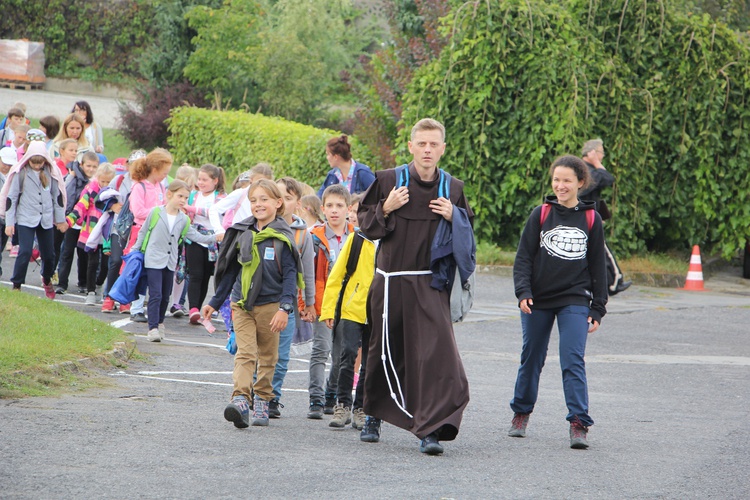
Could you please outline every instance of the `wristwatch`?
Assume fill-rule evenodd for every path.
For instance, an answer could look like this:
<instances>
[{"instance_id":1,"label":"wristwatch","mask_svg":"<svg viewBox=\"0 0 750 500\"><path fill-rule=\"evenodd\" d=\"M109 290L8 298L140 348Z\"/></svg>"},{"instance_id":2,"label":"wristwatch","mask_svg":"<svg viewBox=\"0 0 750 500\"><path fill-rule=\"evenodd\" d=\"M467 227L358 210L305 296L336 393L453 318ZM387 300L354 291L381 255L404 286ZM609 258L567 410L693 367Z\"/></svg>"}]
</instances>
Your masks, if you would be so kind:
<instances>
[{"instance_id":1,"label":"wristwatch","mask_svg":"<svg viewBox=\"0 0 750 500\"><path fill-rule=\"evenodd\" d=\"M285 303L281 303L279 309L281 311L287 312L285 313L290 314L295 310L291 304Z\"/></svg>"}]
</instances>

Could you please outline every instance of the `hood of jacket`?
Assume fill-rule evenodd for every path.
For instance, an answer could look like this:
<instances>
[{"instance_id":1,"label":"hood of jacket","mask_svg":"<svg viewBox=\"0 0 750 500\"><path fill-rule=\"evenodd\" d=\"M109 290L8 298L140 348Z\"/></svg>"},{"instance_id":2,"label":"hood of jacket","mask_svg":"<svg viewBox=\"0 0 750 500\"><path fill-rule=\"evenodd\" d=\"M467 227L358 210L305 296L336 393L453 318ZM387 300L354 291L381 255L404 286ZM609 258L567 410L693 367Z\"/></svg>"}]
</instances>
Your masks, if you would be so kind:
<instances>
[{"instance_id":1,"label":"hood of jacket","mask_svg":"<svg viewBox=\"0 0 750 500\"><path fill-rule=\"evenodd\" d=\"M26 166L30 158L34 156L42 156L48 165L48 169L52 178L56 180L58 187L63 198L63 203L65 206L67 199L64 187L65 183L60 170L50 156L44 141L31 141L21 160L12 167L6 177L6 182L0 193L0 218L5 216L7 197L13 177L24 167Z\"/></svg>"},{"instance_id":2,"label":"hood of jacket","mask_svg":"<svg viewBox=\"0 0 750 500\"><path fill-rule=\"evenodd\" d=\"M574 212L580 210L596 210L596 203L593 201L589 201L579 200L577 207L569 208L564 206L560 204L556 196L552 195L545 196L545 203L552 205L553 209L560 214L564 214L570 212Z\"/></svg>"},{"instance_id":3,"label":"hood of jacket","mask_svg":"<svg viewBox=\"0 0 750 500\"><path fill-rule=\"evenodd\" d=\"M293 214L292 218L294 218L292 222L289 226L291 230L307 229L307 225L306 223L302 218L298 216Z\"/></svg>"}]
</instances>

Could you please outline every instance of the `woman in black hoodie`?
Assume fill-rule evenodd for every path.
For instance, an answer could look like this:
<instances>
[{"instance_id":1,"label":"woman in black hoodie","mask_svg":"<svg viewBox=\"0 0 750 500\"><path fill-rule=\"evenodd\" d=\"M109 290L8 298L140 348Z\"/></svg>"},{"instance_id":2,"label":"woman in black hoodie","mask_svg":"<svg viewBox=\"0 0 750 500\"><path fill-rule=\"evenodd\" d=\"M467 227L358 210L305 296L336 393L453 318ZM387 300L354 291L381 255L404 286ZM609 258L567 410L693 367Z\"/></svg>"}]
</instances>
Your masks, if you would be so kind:
<instances>
[{"instance_id":1,"label":"woman in black hoodie","mask_svg":"<svg viewBox=\"0 0 750 500\"><path fill-rule=\"evenodd\" d=\"M590 182L588 169L582 160L572 155L559 157L552 165L550 171L554 196L548 196L543 205L534 209L526 224L518 247L514 268L515 293L519 301L523 334L523 345L514 396L510 404L514 417L508 435L512 437L525 437L528 420L536 402L541 371L545 361L553 323L557 320L560 338L559 345L564 392L569 414L571 448L588 448L587 429L594 423L588 413L588 394L584 358L587 336L598 328L602 318L606 314L607 288L603 232L601 219L596 212L594 202L581 202L577 194Z\"/></svg>"}]
</instances>

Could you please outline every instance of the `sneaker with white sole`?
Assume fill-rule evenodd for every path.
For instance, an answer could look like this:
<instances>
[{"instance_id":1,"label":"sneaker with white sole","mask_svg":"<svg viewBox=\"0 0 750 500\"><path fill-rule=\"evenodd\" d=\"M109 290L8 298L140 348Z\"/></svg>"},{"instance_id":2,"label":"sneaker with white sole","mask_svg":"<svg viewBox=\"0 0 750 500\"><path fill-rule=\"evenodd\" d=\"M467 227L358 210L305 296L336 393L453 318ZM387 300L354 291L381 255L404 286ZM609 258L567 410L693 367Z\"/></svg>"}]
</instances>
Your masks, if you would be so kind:
<instances>
[{"instance_id":1,"label":"sneaker with white sole","mask_svg":"<svg viewBox=\"0 0 750 500\"><path fill-rule=\"evenodd\" d=\"M98 305L98 301L96 296L96 292L88 292L84 302L85 305L90 306L96 306Z\"/></svg>"},{"instance_id":2,"label":"sneaker with white sole","mask_svg":"<svg viewBox=\"0 0 750 500\"><path fill-rule=\"evenodd\" d=\"M190 324L197 325L200 323L201 317L200 311L196 308L191 308L189 316L189 320Z\"/></svg>"},{"instance_id":3,"label":"sneaker with white sole","mask_svg":"<svg viewBox=\"0 0 750 500\"><path fill-rule=\"evenodd\" d=\"M351 422L351 412L349 407L345 407L343 404L339 403L334 406L334 415L329 423L329 427L338 428L343 428Z\"/></svg>"},{"instance_id":4,"label":"sneaker with white sole","mask_svg":"<svg viewBox=\"0 0 750 500\"><path fill-rule=\"evenodd\" d=\"M147 336L147 340L151 342L161 342L161 337L158 328L154 328L149 330Z\"/></svg>"},{"instance_id":5,"label":"sneaker with white sole","mask_svg":"<svg viewBox=\"0 0 750 500\"><path fill-rule=\"evenodd\" d=\"M160 323L157 328L161 339L164 339L166 335L166 331L164 323Z\"/></svg>"}]
</instances>

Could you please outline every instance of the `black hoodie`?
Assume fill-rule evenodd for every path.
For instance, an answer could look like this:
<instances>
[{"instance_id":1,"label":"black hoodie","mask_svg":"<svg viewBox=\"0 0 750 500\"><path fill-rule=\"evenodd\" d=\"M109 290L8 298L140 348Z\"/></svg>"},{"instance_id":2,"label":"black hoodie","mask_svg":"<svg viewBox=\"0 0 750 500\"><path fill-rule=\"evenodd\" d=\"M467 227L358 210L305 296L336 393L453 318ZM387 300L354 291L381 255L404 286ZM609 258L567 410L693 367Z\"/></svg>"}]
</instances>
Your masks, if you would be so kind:
<instances>
[{"instance_id":1,"label":"black hoodie","mask_svg":"<svg viewBox=\"0 0 750 500\"><path fill-rule=\"evenodd\" d=\"M608 297L603 229L601 218L596 214L593 225L589 231L585 210L595 210L595 202L580 201L576 207L568 208L559 204L555 196L548 196L545 201L552 206L543 224L541 224L541 205L533 210L525 226L520 240L514 265L514 276L515 292L519 301L530 298L534 300L532 309L553 309L569 305L589 305L591 318L599 323L606 312L606 305Z\"/></svg>"}]
</instances>

